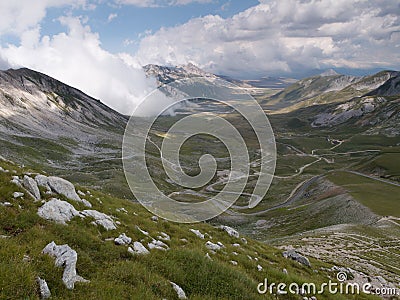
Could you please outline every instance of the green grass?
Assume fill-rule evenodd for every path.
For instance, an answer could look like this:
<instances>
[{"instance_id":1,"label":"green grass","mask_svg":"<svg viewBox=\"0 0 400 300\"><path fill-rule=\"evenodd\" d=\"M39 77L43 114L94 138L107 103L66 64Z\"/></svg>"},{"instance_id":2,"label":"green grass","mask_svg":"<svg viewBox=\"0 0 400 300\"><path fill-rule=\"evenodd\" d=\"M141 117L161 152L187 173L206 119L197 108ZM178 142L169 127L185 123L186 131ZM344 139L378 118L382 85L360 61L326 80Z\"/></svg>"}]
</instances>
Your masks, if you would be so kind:
<instances>
[{"instance_id":1,"label":"green grass","mask_svg":"<svg viewBox=\"0 0 400 300\"><path fill-rule=\"evenodd\" d=\"M0 234L10 237L0 239L0 298L13 299L39 299L35 277L40 276L46 280L51 290L53 299L176 299L176 294L168 281L174 281L183 288L190 299L298 299L297 295L278 298L274 296L259 295L256 290L257 284L267 278L272 282L308 282L323 283L327 277L322 272L316 273L311 269L282 257L281 250L250 239L246 245L239 240L229 236L221 230L204 223L188 225L164 221L152 222L150 213L138 204L111 196L95 190L90 190L93 196L86 197L93 205L93 209L115 216L121 223L115 231L107 231L91 224L89 219L74 218L68 225L62 225L41 219L36 213L37 209L43 203L34 201L28 196L18 199L12 199L12 192L22 190L10 182L11 175L21 176L30 170L5 162L0 162L1 166L10 172L0 172L0 202L8 201L12 203L12 207L0 206ZM86 284L78 283L73 291L66 289L61 280L63 269L54 266L54 259L40 252L51 241L61 244L67 244L78 252L77 273L91 282ZM165 232L171 236L171 241L165 242L170 246L170 250L165 252L154 250L147 256L136 257L129 254L126 246L117 246L106 238L113 238L124 232L135 241L140 240L145 244L149 239L137 230L136 225L147 231L155 238L160 232ZM220 241L227 247L213 255L211 261L204 257L206 253L205 242L189 232L189 228L195 228L212 236L212 242ZM314 270L329 265L311 258ZM335 296L322 295L317 299L341 299ZM82 206L61 197L81 210ZM265 267L261 273L257 269L257 263ZM123 206L129 213L115 211ZM258 261L248 259L248 255L258 257ZM233 247L232 243L242 243L240 248ZM288 276L282 272L283 267L290 271ZM238 261L238 266L232 266L230 260ZM53 196L42 193L43 198L48 199ZM87 188L81 186L76 188L86 192ZM359 299L368 299L373 298L362 295ZM237 256L233 255L233 251L239 252ZM28 260L23 260L24 256L29 256ZM188 242L181 241L184 237ZM94 199L99 198L101 202Z\"/></svg>"},{"instance_id":2,"label":"green grass","mask_svg":"<svg viewBox=\"0 0 400 300\"><path fill-rule=\"evenodd\" d=\"M358 201L369 208L378 215L385 216L392 215L390 216L400 217L400 187L395 186L390 184L378 181L358 175L345 172L335 172L328 175L328 179L338 185L343 187Z\"/></svg>"}]
</instances>

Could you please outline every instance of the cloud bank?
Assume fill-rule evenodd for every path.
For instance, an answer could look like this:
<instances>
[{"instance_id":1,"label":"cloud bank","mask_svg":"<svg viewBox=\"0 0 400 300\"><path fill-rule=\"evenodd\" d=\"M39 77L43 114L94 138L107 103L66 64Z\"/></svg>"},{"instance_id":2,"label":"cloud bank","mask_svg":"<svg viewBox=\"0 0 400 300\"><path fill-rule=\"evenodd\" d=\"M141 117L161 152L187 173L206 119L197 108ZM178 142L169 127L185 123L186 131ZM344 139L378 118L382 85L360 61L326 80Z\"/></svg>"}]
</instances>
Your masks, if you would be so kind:
<instances>
[{"instance_id":1,"label":"cloud bank","mask_svg":"<svg viewBox=\"0 0 400 300\"><path fill-rule=\"evenodd\" d=\"M186 23L172 28L163 28L141 40L137 57L143 64L152 63L177 65L192 62L209 71L237 76L248 72L270 74L283 74L298 73L313 69L342 68L367 69L379 67L400 68L400 4L395 0L370 1L366 0L310 0L306 1L288 0L283 1L273 0L261 0L259 4L233 16L226 19L213 15L193 19Z\"/></svg>"},{"instance_id":2,"label":"cloud bank","mask_svg":"<svg viewBox=\"0 0 400 300\"><path fill-rule=\"evenodd\" d=\"M38 23L45 13L45 7L43 3L33 8L32 18L21 23L14 21L20 25L12 29L9 25L2 23L0 29L6 32L13 32L20 36L20 45L9 44L0 48L0 65L1 69L27 67L44 73L81 90L88 94L101 100L113 109L129 115L146 94L156 88L155 80L147 79L143 70L133 57L125 53L115 54L109 53L101 47L99 35L91 31L90 27L81 18L73 17L60 17L59 22L66 27L68 31L51 36L41 36L40 27ZM25 8L21 5L14 13L17 17L25 15ZM55 5L62 5L68 1L49 1ZM78 4L85 5L84 1L69 1ZM9 9L16 8L10 5Z\"/></svg>"}]
</instances>

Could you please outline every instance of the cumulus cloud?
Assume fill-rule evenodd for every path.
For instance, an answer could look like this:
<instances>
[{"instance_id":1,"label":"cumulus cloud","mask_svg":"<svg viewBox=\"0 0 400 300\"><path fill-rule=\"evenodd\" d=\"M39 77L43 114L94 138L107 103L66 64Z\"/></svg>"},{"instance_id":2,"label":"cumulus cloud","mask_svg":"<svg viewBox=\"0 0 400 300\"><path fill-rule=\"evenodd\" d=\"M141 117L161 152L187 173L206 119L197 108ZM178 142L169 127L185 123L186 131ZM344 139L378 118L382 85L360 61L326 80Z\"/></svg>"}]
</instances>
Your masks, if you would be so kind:
<instances>
[{"instance_id":1,"label":"cumulus cloud","mask_svg":"<svg viewBox=\"0 0 400 300\"><path fill-rule=\"evenodd\" d=\"M46 9L52 7L61 7L67 5L74 7L90 8L92 5L87 4L86 0L42 0L38 1L24 0L14 1L16 0L2 0L0 3L1 18L0 19L0 34L8 33L9 34L21 34L26 30L36 26L41 19L46 15Z\"/></svg>"},{"instance_id":2,"label":"cumulus cloud","mask_svg":"<svg viewBox=\"0 0 400 300\"><path fill-rule=\"evenodd\" d=\"M37 70L56 78L70 85L78 88L92 96L100 99L111 107L123 113L129 114L144 96L155 87L155 82L146 77L140 65L128 54L112 54L102 49L98 34L91 31L90 27L82 23L81 19L73 17L62 17L58 20L69 29L65 32L51 36L41 36L39 26L26 31L21 36L21 42L19 46L11 45L0 48L0 61L6 62L10 66L16 68L23 66Z\"/></svg>"},{"instance_id":3,"label":"cumulus cloud","mask_svg":"<svg viewBox=\"0 0 400 300\"><path fill-rule=\"evenodd\" d=\"M115 0L115 3L119 4L128 5L133 5L139 7L157 7L174 6L178 6L187 5L193 3L209 3L213 1L214 0Z\"/></svg>"},{"instance_id":4,"label":"cumulus cloud","mask_svg":"<svg viewBox=\"0 0 400 300\"><path fill-rule=\"evenodd\" d=\"M354 68L366 68L385 67L400 68L399 42L400 22L400 6L396 0L371 1L367 0L308 0L304 1L290 0L283 1L273 0L260 0L259 4L226 19L213 15L192 19L186 23L175 27L161 29L153 34L149 34L141 40L137 57L142 63L179 64L193 62L212 72L235 75L253 72L274 74L299 73L309 70L335 67Z\"/></svg>"}]
</instances>

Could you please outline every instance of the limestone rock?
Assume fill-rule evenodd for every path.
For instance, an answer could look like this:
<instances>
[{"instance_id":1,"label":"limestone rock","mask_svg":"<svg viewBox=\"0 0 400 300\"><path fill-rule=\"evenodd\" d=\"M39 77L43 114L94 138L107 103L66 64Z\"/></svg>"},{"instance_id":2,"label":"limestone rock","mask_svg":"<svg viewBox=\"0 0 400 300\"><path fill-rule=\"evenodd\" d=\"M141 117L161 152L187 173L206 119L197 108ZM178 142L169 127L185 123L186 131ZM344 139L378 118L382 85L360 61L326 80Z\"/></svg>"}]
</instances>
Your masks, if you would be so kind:
<instances>
[{"instance_id":1,"label":"limestone rock","mask_svg":"<svg viewBox=\"0 0 400 300\"><path fill-rule=\"evenodd\" d=\"M118 237L114 239L115 244L118 245L126 245L131 243L132 239L129 237L125 235L127 234L123 233L122 234L118 236Z\"/></svg>"},{"instance_id":2,"label":"limestone rock","mask_svg":"<svg viewBox=\"0 0 400 300\"><path fill-rule=\"evenodd\" d=\"M178 297L178 299L187 299L186 295L182 288L175 283L170 281L171 284L173 288L176 292Z\"/></svg>"},{"instance_id":3,"label":"limestone rock","mask_svg":"<svg viewBox=\"0 0 400 300\"><path fill-rule=\"evenodd\" d=\"M57 193L63 195L69 199L79 202L85 203L84 204L84 205L90 207L92 206L87 200L81 199L77 193L76 193L74 185L70 182L62 178L51 176L47 178L47 182L50 188Z\"/></svg>"},{"instance_id":4,"label":"limestone rock","mask_svg":"<svg viewBox=\"0 0 400 300\"><path fill-rule=\"evenodd\" d=\"M203 239L205 238L204 234L203 234L198 230L192 229L188 229L198 237L202 239Z\"/></svg>"},{"instance_id":5,"label":"limestone rock","mask_svg":"<svg viewBox=\"0 0 400 300\"><path fill-rule=\"evenodd\" d=\"M170 236L167 234L163 232L161 232L159 236L157 236L158 239L166 241L170 241Z\"/></svg>"},{"instance_id":6,"label":"limestone rock","mask_svg":"<svg viewBox=\"0 0 400 300\"><path fill-rule=\"evenodd\" d=\"M143 245L142 243L136 241L136 242L133 243L133 247L129 247L128 250L131 254L138 255L145 255L150 253Z\"/></svg>"},{"instance_id":7,"label":"limestone rock","mask_svg":"<svg viewBox=\"0 0 400 300\"><path fill-rule=\"evenodd\" d=\"M39 286L40 298L44 300L45 299L47 299L51 297L51 293L46 281L43 279L39 277L36 278L36 279Z\"/></svg>"},{"instance_id":8,"label":"limestone rock","mask_svg":"<svg viewBox=\"0 0 400 300\"><path fill-rule=\"evenodd\" d=\"M54 221L59 223L64 224L69 221L75 216L79 215L79 211L77 211L69 202L59 200L59 199L54 198L47 202L39 208L37 214L41 217L45 219Z\"/></svg>"},{"instance_id":9,"label":"limestone rock","mask_svg":"<svg viewBox=\"0 0 400 300\"><path fill-rule=\"evenodd\" d=\"M222 247L220 245L212 243L211 241L207 241L206 244L205 244L208 249L215 251L222 249Z\"/></svg>"},{"instance_id":10,"label":"limestone rock","mask_svg":"<svg viewBox=\"0 0 400 300\"><path fill-rule=\"evenodd\" d=\"M289 250L282 253L285 258L289 258L294 260L306 266L311 267L311 265L308 259L304 256L298 253L294 250Z\"/></svg>"},{"instance_id":11,"label":"limestone rock","mask_svg":"<svg viewBox=\"0 0 400 300\"><path fill-rule=\"evenodd\" d=\"M229 236L236 237L234 238L239 238L239 233L234 229L228 226L221 225L220 228L221 229L227 232Z\"/></svg>"},{"instance_id":12,"label":"limestone rock","mask_svg":"<svg viewBox=\"0 0 400 300\"><path fill-rule=\"evenodd\" d=\"M95 219L94 223L103 227L107 230L113 230L117 228L116 224L110 216L103 213L99 212L95 210L85 210L80 213L80 215L86 217L91 217Z\"/></svg>"},{"instance_id":13,"label":"limestone rock","mask_svg":"<svg viewBox=\"0 0 400 300\"><path fill-rule=\"evenodd\" d=\"M43 187L47 189L47 191L51 191L51 189L48 183L48 179L47 176L39 174L35 178L35 180L38 185L39 186Z\"/></svg>"},{"instance_id":14,"label":"limestone rock","mask_svg":"<svg viewBox=\"0 0 400 300\"><path fill-rule=\"evenodd\" d=\"M73 289L76 282L90 282L78 275L76 271L77 253L67 245L56 245L54 240L43 249L42 253L50 255L56 258L55 263L56 267L65 267L62 280L65 285L68 289Z\"/></svg>"},{"instance_id":15,"label":"limestone rock","mask_svg":"<svg viewBox=\"0 0 400 300\"><path fill-rule=\"evenodd\" d=\"M18 192L14 192L13 195L14 198L18 198L24 196L24 193Z\"/></svg>"},{"instance_id":16,"label":"limestone rock","mask_svg":"<svg viewBox=\"0 0 400 300\"><path fill-rule=\"evenodd\" d=\"M40 192L37 184L35 180L30 177L26 175L25 175L22 183L24 188L33 195L36 200L40 200L41 198Z\"/></svg>"},{"instance_id":17,"label":"limestone rock","mask_svg":"<svg viewBox=\"0 0 400 300\"><path fill-rule=\"evenodd\" d=\"M151 249L156 249L165 251L169 249L169 246L164 243L164 242L157 240L153 239L149 244L148 242L148 248Z\"/></svg>"}]
</instances>

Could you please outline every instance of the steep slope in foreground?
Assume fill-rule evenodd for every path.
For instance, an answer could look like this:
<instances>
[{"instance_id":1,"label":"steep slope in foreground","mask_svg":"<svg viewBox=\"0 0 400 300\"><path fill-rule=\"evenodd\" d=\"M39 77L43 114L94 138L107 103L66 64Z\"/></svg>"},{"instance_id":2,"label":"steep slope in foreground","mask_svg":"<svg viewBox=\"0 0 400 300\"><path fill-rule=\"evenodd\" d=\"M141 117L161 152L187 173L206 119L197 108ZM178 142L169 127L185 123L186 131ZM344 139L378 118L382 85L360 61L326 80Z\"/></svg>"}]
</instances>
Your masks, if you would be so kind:
<instances>
[{"instance_id":1,"label":"steep slope in foreground","mask_svg":"<svg viewBox=\"0 0 400 300\"><path fill-rule=\"evenodd\" d=\"M0 161L0 250L0 298L15 299L36 299L40 297L37 278L45 280L54 299L177 299L178 295L174 288L177 284L189 299L304 299L299 295L259 295L256 286L266 278L271 282L297 283L312 282L320 284L336 277L337 268L314 259L310 261L300 255L301 263L283 257L282 251L252 240L247 241L232 230L224 230L205 224L182 225L169 222L153 217L138 204L108 196L97 191L80 188L75 195L75 188L56 189L54 184L55 178L43 176L36 178L36 174L29 170L21 168L10 162ZM23 186L32 191L36 181L39 185L41 201L35 201ZM325 294L317 295L318 299L356 299L351 296ZM87 198L92 207L88 208L76 198ZM46 253L59 255L59 267L55 266L54 258ZM371 296L360 295L357 299L375 299ZM69 273L72 263L73 276L62 276ZM77 256L68 254L71 249L77 252ZM44 209L54 207L58 203L57 209ZM62 251L54 254L54 250ZM75 199L70 199L60 193Z\"/></svg>"}]
</instances>

